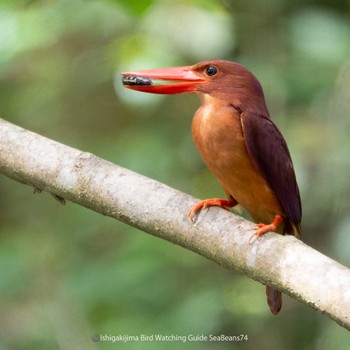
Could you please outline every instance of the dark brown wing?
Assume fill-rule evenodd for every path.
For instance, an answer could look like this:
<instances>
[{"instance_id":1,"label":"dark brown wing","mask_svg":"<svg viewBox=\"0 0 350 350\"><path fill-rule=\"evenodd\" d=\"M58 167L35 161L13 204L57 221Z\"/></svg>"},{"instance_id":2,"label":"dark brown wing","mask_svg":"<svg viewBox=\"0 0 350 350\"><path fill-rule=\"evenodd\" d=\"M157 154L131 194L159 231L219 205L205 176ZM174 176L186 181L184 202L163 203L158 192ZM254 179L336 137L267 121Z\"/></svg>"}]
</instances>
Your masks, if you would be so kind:
<instances>
[{"instance_id":1,"label":"dark brown wing","mask_svg":"<svg viewBox=\"0 0 350 350\"><path fill-rule=\"evenodd\" d=\"M282 135L272 121L267 117L252 113L242 112L241 117L242 127L248 152L254 164L260 171L275 194L288 219L298 227L300 223L302 214L300 195L290 154L286 143Z\"/></svg>"}]
</instances>

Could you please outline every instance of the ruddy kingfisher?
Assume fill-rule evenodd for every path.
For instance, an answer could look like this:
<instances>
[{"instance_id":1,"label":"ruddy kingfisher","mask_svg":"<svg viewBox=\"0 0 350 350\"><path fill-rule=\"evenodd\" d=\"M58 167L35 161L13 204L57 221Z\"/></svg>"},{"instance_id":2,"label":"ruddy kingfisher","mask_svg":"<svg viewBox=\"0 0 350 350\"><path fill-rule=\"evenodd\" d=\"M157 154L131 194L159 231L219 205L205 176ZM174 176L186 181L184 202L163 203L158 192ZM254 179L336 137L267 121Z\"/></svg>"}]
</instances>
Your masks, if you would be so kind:
<instances>
[{"instance_id":1,"label":"ruddy kingfisher","mask_svg":"<svg viewBox=\"0 0 350 350\"><path fill-rule=\"evenodd\" d=\"M203 207L217 206L225 209L233 207L238 204L248 212L257 225L257 229L250 239L260 236L267 232L272 231L282 234L300 235L300 226L302 214L300 196L293 165L287 145L281 133L270 118L261 84L253 74L242 65L234 62L221 60L207 60L191 66L123 72L123 86L137 91L160 94L175 94L187 92L195 93L200 96L202 104L195 114L192 123L192 135L199 152L206 165L221 184L228 199L214 198L201 201L190 210L189 215L192 221ZM266 288L267 301L272 313L278 315L282 305L282 293L268 286ZM170 81L164 84L156 84L153 80Z\"/></svg>"}]
</instances>

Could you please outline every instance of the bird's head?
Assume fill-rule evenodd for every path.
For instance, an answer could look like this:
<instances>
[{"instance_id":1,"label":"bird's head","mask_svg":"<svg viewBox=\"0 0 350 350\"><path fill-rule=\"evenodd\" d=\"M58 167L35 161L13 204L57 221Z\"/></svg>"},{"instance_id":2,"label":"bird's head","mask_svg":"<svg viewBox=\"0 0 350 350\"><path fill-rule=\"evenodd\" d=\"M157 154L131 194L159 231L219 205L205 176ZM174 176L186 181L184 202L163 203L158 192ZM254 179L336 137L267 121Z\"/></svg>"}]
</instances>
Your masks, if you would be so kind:
<instances>
[{"instance_id":1,"label":"bird's head","mask_svg":"<svg viewBox=\"0 0 350 350\"><path fill-rule=\"evenodd\" d=\"M122 73L123 77L123 84L127 88L143 92L161 94L177 94L187 92L210 95L215 98L229 102L243 110L248 108L252 109L253 107L268 113L266 107L265 100L262 88L256 77L248 70L244 66L234 62L222 60L208 60L196 64L192 66L188 66L158 69L133 71Z\"/></svg>"}]
</instances>

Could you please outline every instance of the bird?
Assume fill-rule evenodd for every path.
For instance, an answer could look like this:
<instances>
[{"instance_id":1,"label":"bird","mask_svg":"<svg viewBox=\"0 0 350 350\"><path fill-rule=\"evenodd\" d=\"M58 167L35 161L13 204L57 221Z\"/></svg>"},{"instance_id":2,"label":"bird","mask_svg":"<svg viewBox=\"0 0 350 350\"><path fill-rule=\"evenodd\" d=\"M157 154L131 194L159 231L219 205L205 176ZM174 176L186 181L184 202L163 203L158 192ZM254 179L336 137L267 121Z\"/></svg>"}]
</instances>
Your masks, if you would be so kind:
<instances>
[{"instance_id":1,"label":"bird","mask_svg":"<svg viewBox=\"0 0 350 350\"><path fill-rule=\"evenodd\" d=\"M300 238L302 211L300 194L290 153L286 141L270 117L262 87L256 76L244 66L235 62L223 60L206 60L190 66L123 72L123 85L127 88L143 92L161 94L195 93L200 97L202 104L195 113L192 122L192 136L203 161L222 186L227 198L213 198L200 201L188 213L193 221L201 209L216 206L226 209L232 208L238 204L249 213L256 224L256 229L249 242L254 238L258 238L267 232L272 231L283 235L288 234ZM273 315L279 314L282 306L282 292L266 285L267 303Z\"/></svg>"}]
</instances>

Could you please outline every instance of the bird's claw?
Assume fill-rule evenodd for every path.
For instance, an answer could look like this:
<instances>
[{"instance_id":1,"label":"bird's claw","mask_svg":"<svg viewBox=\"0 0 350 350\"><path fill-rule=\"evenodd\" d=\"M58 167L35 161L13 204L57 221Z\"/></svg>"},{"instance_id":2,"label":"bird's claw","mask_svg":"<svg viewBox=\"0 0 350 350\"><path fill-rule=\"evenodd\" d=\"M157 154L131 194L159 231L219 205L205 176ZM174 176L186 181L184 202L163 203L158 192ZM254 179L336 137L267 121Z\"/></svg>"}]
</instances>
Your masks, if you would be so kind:
<instances>
[{"instance_id":1,"label":"bird's claw","mask_svg":"<svg viewBox=\"0 0 350 350\"><path fill-rule=\"evenodd\" d=\"M252 242L253 238L259 239L262 235L268 232L274 230L269 228L272 225L262 224L256 224L255 227L259 227L259 229L254 232L250 237L248 241L249 245Z\"/></svg>"},{"instance_id":2,"label":"bird's claw","mask_svg":"<svg viewBox=\"0 0 350 350\"><path fill-rule=\"evenodd\" d=\"M255 227L260 228L254 232L250 237L248 241L249 245L255 236L257 240L258 239L263 235L268 232L272 231L276 231L277 227L283 222L283 218L279 215L276 215L272 223L270 224L265 224L261 223L255 224Z\"/></svg>"},{"instance_id":3,"label":"bird's claw","mask_svg":"<svg viewBox=\"0 0 350 350\"><path fill-rule=\"evenodd\" d=\"M188 214L190 219L193 222L191 223L195 223L199 214L199 213L202 209L206 209L208 206L208 205L204 199L203 201L201 201L192 207Z\"/></svg>"},{"instance_id":4,"label":"bird's claw","mask_svg":"<svg viewBox=\"0 0 350 350\"><path fill-rule=\"evenodd\" d=\"M210 199L202 200L192 207L188 214L192 222L195 223L196 220L199 212L203 209L205 209L212 206L216 206L226 210L235 206L237 203L234 199L224 200L226 199L216 198L212 198Z\"/></svg>"}]
</instances>

